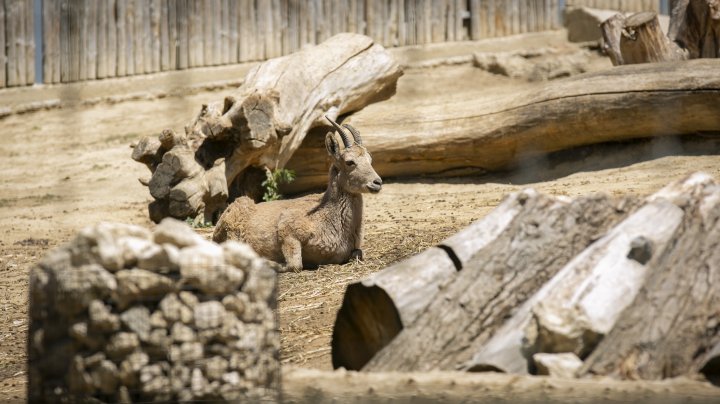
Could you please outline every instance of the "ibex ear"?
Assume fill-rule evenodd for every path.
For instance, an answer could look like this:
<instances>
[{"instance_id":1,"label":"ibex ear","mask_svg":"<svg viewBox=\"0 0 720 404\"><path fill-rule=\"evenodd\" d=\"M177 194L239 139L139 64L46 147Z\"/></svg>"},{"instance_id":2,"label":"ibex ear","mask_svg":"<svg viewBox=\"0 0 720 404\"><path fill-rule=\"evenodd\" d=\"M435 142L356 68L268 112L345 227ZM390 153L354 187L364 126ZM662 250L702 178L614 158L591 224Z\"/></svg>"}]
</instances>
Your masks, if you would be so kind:
<instances>
[{"instance_id":1,"label":"ibex ear","mask_svg":"<svg viewBox=\"0 0 720 404\"><path fill-rule=\"evenodd\" d=\"M327 151L330 156L334 158L338 158L340 149L337 141L335 137L333 132L328 132L326 136L325 142Z\"/></svg>"}]
</instances>

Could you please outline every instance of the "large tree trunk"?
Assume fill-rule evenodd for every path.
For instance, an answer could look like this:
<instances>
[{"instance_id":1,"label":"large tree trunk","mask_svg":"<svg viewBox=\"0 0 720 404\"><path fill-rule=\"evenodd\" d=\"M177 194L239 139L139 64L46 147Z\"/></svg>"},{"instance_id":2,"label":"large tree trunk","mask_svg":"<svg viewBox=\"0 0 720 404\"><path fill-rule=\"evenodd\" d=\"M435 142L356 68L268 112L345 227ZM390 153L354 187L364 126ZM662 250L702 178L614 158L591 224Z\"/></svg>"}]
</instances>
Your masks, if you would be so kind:
<instances>
[{"instance_id":1,"label":"large tree trunk","mask_svg":"<svg viewBox=\"0 0 720 404\"><path fill-rule=\"evenodd\" d=\"M332 361L335 368L343 367L352 370L359 370L379 351L385 346L406 326L410 325L434 299L438 291L454 280L456 275L476 252L492 241L507 228L522 210L526 200L536 194L531 189L510 196L486 217L474 223L435 247L376 273L366 279L348 286L336 319L332 339Z\"/></svg>"},{"instance_id":2,"label":"large tree trunk","mask_svg":"<svg viewBox=\"0 0 720 404\"><path fill-rule=\"evenodd\" d=\"M436 105L396 107L390 111L377 104L351 116L351 123L362 131L364 143L373 155L375 168L381 176L388 177L432 174L454 176L460 171L482 172L517 167L530 158L573 147L629 139L720 131L720 60L696 60L683 62L621 66L611 70L576 76L531 90L482 100L457 100L440 108ZM287 165L297 171L298 179L284 188L284 192L297 192L321 187L327 182L327 168L324 153L323 134L312 134L298 150Z\"/></svg>"},{"instance_id":3,"label":"large tree trunk","mask_svg":"<svg viewBox=\"0 0 720 404\"><path fill-rule=\"evenodd\" d=\"M246 173L252 167L282 168L300 145L310 128L324 124L325 113L334 119L339 115L358 110L370 103L391 95L401 71L389 52L366 36L354 34L339 34L318 45L287 56L266 61L250 72L240 88L222 101L202 106L200 113L185 129L186 137L167 130L157 139L144 137L135 148L132 158L149 166L153 174L150 180L144 181L155 200L150 206L150 217L156 222L167 216L179 218L196 217L206 221L215 219L230 200L234 198L233 190L252 191L260 186L257 175Z\"/></svg>"},{"instance_id":4,"label":"large tree trunk","mask_svg":"<svg viewBox=\"0 0 720 404\"><path fill-rule=\"evenodd\" d=\"M368 363L362 370L454 370L467 361L518 306L531 296L562 267L596 238L620 220L632 204L625 200L614 200L604 196L581 198L571 201L535 194L525 200L522 210L501 234L474 254L454 281L438 292L424 312Z\"/></svg>"},{"instance_id":5,"label":"large tree trunk","mask_svg":"<svg viewBox=\"0 0 720 404\"><path fill-rule=\"evenodd\" d=\"M720 186L712 184L698 187L679 201L684 211L684 220L671 239L666 250L652 259L648 278L637 297L623 312L617 323L587 359L580 373L611 376L633 379L661 379L700 371L713 353L713 349L720 341Z\"/></svg>"},{"instance_id":6,"label":"large tree trunk","mask_svg":"<svg viewBox=\"0 0 720 404\"><path fill-rule=\"evenodd\" d=\"M689 58L720 58L720 0L680 0L675 3L672 11L668 35L669 38L687 51Z\"/></svg>"}]
</instances>

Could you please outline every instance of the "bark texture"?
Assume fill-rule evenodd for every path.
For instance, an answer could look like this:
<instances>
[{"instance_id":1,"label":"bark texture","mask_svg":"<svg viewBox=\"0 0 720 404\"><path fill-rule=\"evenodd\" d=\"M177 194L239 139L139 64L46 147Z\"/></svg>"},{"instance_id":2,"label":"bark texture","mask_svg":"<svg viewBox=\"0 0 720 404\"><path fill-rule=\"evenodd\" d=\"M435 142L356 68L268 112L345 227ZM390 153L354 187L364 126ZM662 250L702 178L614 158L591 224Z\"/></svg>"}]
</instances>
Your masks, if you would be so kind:
<instances>
[{"instance_id":1,"label":"bark texture","mask_svg":"<svg viewBox=\"0 0 720 404\"><path fill-rule=\"evenodd\" d=\"M179 135L168 129L158 138L144 138L135 147L131 158L147 165L152 172L152 179L140 181L147 185L154 199L149 208L151 219L157 222L167 216L183 219L189 217L204 221L215 221L225 206L242 192L255 196L263 178L254 174L253 167L283 168L312 127L321 125L326 114L332 118L361 109L367 104L391 95L402 72L390 53L366 36L354 34L338 34L321 44L284 57L268 60L251 71L240 88L220 102L203 105L197 117L185 127L185 135Z\"/></svg>"}]
</instances>

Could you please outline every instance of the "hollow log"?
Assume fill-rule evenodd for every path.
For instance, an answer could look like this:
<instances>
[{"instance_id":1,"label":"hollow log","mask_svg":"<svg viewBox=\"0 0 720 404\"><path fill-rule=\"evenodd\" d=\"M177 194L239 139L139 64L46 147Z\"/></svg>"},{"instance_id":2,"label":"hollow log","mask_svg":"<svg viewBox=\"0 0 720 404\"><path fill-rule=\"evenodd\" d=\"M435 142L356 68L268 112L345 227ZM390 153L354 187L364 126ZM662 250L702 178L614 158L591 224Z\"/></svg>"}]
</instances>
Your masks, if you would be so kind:
<instances>
[{"instance_id":1,"label":"hollow log","mask_svg":"<svg viewBox=\"0 0 720 404\"><path fill-rule=\"evenodd\" d=\"M153 176L146 183L154 200L149 207L151 219L157 222L167 216L183 219L189 217L205 221L214 221L227 204L235 198L240 190L255 196L262 180L256 175L244 175L255 167L276 169L284 166L312 127L320 125L325 114L335 119L339 115L359 110L368 104L390 96L394 91L396 82L402 72L390 53L366 36L346 33L339 34L316 46L306 48L294 54L266 61L249 72L242 86L221 101L202 106L199 114L185 128L185 136L166 129L158 139L144 138L134 148L132 158L147 165Z\"/></svg>"},{"instance_id":2,"label":"hollow log","mask_svg":"<svg viewBox=\"0 0 720 404\"><path fill-rule=\"evenodd\" d=\"M476 252L487 245L506 229L521 211L526 200L537 195L533 190L525 190L511 195L489 214L444 241L440 245L380 271L361 281L348 286L337 315L332 337L332 360L334 368L342 367L352 370L359 370L379 351L385 346L405 327L411 324L430 303L438 292L454 279L456 275Z\"/></svg>"},{"instance_id":3,"label":"hollow log","mask_svg":"<svg viewBox=\"0 0 720 404\"><path fill-rule=\"evenodd\" d=\"M584 362L579 374L592 375L604 375L627 379L658 379L699 372L705 366L714 348L720 341L720 246L720 186L711 183L686 195L679 201L684 212L683 222L671 239L666 250L656 258L654 266L640 292L631 304L624 311L611 331L607 334Z\"/></svg>"},{"instance_id":4,"label":"hollow log","mask_svg":"<svg viewBox=\"0 0 720 404\"><path fill-rule=\"evenodd\" d=\"M500 327L516 308L536 292L543 284L576 255L621 219L633 205L628 199L615 200L603 195L581 198L570 201L538 194L525 200L521 211L502 233L474 254L452 282L438 292L424 311L389 344L374 356L363 369L370 371L395 370L401 371L454 370L469 360L474 352Z\"/></svg>"},{"instance_id":5,"label":"hollow log","mask_svg":"<svg viewBox=\"0 0 720 404\"><path fill-rule=\"evenodd\" d=\"M483 172L519 167L528 159L579 146L631 139L720 131L720 60L705 60L619 66L611 70L580 75L527 91L479 100L455 100L444 105L398 105L389 110L381 104L371 106L352 115L349 121L363 132L364 143L373 155L373 165L382 178L419 175L453 176L463 172ZM294 182L283 187L283 192L290 193L323 187L327 180L327 168L322 134L313 131L286 166L295 169L298 175Z\"/></svg>"}]
</instances>

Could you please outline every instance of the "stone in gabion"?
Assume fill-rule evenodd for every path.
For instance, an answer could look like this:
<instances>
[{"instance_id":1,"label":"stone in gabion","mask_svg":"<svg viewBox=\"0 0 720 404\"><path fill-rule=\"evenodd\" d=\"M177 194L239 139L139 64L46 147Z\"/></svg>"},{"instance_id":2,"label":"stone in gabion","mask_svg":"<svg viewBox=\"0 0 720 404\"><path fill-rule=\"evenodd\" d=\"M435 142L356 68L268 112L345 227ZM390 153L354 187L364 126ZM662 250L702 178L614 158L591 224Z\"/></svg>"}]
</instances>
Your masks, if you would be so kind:
<instances>
[{"instance_id":1,"label":"stone in gabion","mask_svg":"<svg viewBox=\"0 0 720 404\"><path fill-rule=\"evenodd\" d=\"M105 223L85 229L68 245L53 251L37 266L31 270L29 350L29 402L92 401L97 400L110 402L219 400L246 401L276 401L279 375L278 351L279 342L274 315L275 267L258 256L246 244L231 242L219 246L204 239L182 223L167 218L152 233L140 227Z\"/></svg>"},{"instance_id":2,"label":"stone in gabion","mask_svg":"<svg viewBox=\"0 0 720 404\"><path fill-rule=\"evenodd\" d=\"M125 327L136 334L137 334L140 340L144 341L148 339L151 330L150 317L150 312L148 308L144 306L137 305L125 311L120 315L120 319Z\"/></svg>"}]
</instances>

